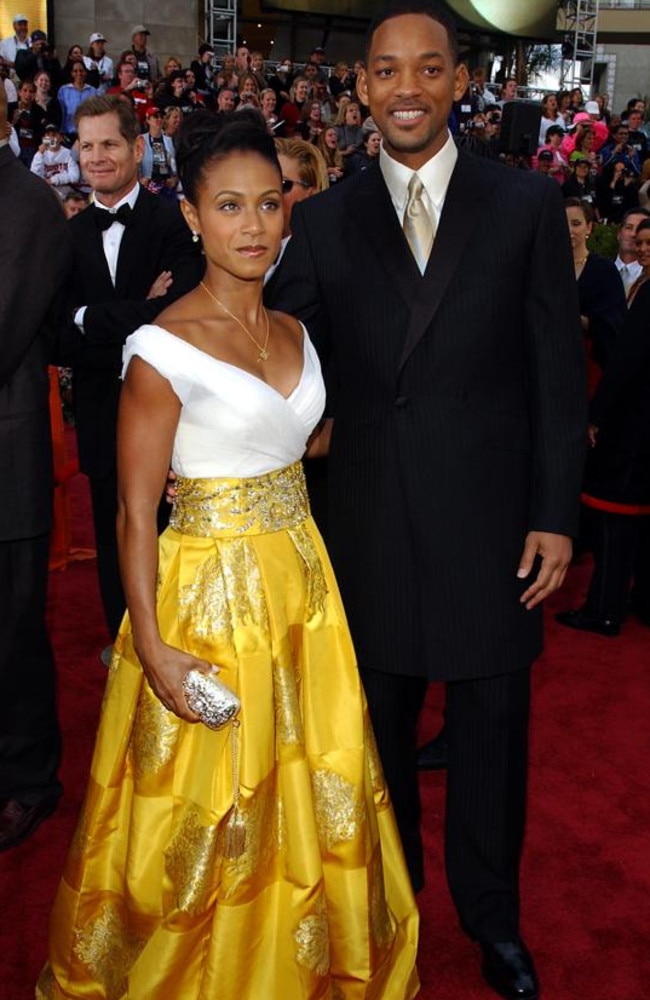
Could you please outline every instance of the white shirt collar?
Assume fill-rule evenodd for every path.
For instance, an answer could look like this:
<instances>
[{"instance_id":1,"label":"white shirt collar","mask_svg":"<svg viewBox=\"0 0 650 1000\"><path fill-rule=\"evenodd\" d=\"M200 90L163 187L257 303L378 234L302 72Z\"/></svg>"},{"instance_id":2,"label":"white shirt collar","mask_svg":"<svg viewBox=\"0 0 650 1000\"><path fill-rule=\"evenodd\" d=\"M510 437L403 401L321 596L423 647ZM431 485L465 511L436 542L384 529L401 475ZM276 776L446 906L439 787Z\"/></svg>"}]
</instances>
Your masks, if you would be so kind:
<instances>
[{"instance_id":1,"label":"white shirt collar","mask_svg":"<svg viewBox=\"0 0 650 1000\"><path fill-rule=\"evenodd\" d=\"M93 192L92 199L96 207L110 212L114 214L122 205L128 204L131 209L133 209L137 200L141 185L137 180L133 187L120 201L110 208L98 201L96 193Z\"/></svg>"},{"instance_id":2,"label":"white shirt collar","mask_svg":"<svg viewBox=\"0 0 650 1000\"><path fill-rule=\"evenodd\" d=\"M458 156L457 148L450 133L444 146L421 167L417 172L423 184L429 202L435 213L437 223L440 216L449 184ZM402 221L408 197L408 184L415 171L392 158L381 145L379 160L379 165L398 217Z\"/></svg>"},{"instance_id":3,"label":"white shirt collar","mask_svg":"<svg viewBox=\"0 0 650 1000\"><path fill-rule=\"evenodd\" d=\"M642 268L637 259L628 263L623 262L618 254L615 260L615 264L619 271L620 272L626 266L630 275L631 275L638 271L640 273Z\"/></svg>"}]
</instances>

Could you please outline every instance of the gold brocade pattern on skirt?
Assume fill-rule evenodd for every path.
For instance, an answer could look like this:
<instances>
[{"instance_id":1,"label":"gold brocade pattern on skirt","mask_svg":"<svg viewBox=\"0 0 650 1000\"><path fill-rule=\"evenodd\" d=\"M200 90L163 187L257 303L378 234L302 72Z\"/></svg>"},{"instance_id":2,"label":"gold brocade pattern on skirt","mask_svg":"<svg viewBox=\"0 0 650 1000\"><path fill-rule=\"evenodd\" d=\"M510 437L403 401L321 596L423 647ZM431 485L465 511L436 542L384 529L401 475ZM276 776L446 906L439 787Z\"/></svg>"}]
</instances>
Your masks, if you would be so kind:
<instances>
[{"instance_id":1,"label":"gold brocade pattern on skirt","mask_svg":"<svg viewBox=\"0 0 650 1000\"><path fill-rule=\"evenodd\" d=\"M48 961L36 991L40 1000L409 1000L417 994L417 913L375 747L344 612L324 547L309 513L301 466L246 480L180 480L172 523L160 539L156 611L163 641L220 666L220 679L240 697L238 816L246 832L242 852L231 858L226 833L234 802L231 727L216 731L183 722L164 708L148 686L134 651L127 617L116 642L85 803L55 903Z\"/></svg>"}]
</instances>

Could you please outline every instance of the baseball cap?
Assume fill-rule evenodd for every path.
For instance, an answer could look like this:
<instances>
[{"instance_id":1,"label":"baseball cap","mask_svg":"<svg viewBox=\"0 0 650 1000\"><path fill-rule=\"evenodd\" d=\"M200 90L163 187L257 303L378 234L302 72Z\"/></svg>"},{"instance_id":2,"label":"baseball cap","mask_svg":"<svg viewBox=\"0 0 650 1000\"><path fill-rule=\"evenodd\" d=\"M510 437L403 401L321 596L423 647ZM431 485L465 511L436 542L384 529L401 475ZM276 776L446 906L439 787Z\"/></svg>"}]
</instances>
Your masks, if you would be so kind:
<instances>
[{"instance_id":1,"label":"baseball cap","mask_svg":"<svg viewBox=\"0 0 650 1000\"><path fill-rule=\"evenodd\" d=\"M89 44L93 44L95 42L104 41L108 41L103 34L99 32L94 32L96 33L91 34L89 38Z\"/></svg>"},{"instance_id":2,"label":"baseball cap","mask_svg":"<svg viewBox=\"0 0 650 1000\"><path fill-rule=\"evenodd\" d=\"M26 14L20 13L14 16L12 24L15 24L23 22L28 22L28 18Z\"/></svg>"},{"instance_id":3,"label":"baseball cap","mask_svg":"<svg viewBox=\"0 0 650 1000\"><path fill-rule=\"evenodd\" d=\"M39 29L32 32L31 39L32 43L36 41L47 41L47 37L46 33Z\"/></svg>"},{"instance_id":4,"label":"baseball cap","mask_svg":"<svg viewBox=\"0 0 650 1000\"><path fill-rule=\"evenodd\" d=\"M538 155L538 160L549 161L553 161L553 153L549 150L541 150Z\"/></svg>"},{"instance_id":5,"label":"baseball cap","mask_svg":"<svg viewBox=\"0 0 650 1000\"><path fill-rule=\"evenodd\" d=\"M57 131L58 133L59 128L56 123L49 122L43 125L43 132L52 131Z\"/></svg>"},{"instance_id":6,"label":"baseball cap","mask_svg":"<svg viewBox=\"0 0 650 1000\"><path fill-rule=\"evenodd\" d=\"M598 103L595 101L587 101L584 106L584 111L589 115L600 115L600 109Z\"/></svg>"},{"instance_id":7,"label":"baseball cap","mask_svg":"<svg viewBox=\"0 0 650 1000\"><path fill-rule=\"evenodd\" d=\"M139 33L143 33L149 36L150 32L143 24L138 24L133 27L132 32L132 36Z\"/></svg>"},{"instance_id":8,"label":"baseball cap","mask_svg":"<svg viewBox=\"0 0 650 1000\"><path fill-rule=\"evenodd\" d=\"M148 105L145 113L147 117L154 115L162 114L161 109L156 105Z\"/></svg>"},{"instance_id":9,"label":"baseball cap","mask_svg":"<svg viewBox=\"0 0 650 1000\"><path fill-rule=\"evenodd\" d=\"M312 52L320 54L324 54L325 53L325 49L321 46L317 46L312 49Z\"/></svg>"}]
</instances>

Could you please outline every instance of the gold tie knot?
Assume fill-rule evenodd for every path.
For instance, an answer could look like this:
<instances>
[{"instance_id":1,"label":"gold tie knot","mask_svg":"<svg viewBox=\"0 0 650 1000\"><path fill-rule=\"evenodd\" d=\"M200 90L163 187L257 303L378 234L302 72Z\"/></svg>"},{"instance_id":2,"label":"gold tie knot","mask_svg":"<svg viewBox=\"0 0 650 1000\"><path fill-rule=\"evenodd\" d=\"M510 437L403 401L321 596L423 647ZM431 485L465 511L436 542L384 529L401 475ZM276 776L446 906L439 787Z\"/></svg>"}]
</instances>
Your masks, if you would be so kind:
<instances>
[{"instance_id":1,"label":"gold tie knot","mask_svg":"<svg viewBox=\"0 0 650 1000\"><path fill-rule=\"evenodd\" d=\"M412 176L408 186L408 198L406 212L411 218L419 216L423 210L422 195L424 188L423 184L416 172Z\"/></svg>"}]
</instances>

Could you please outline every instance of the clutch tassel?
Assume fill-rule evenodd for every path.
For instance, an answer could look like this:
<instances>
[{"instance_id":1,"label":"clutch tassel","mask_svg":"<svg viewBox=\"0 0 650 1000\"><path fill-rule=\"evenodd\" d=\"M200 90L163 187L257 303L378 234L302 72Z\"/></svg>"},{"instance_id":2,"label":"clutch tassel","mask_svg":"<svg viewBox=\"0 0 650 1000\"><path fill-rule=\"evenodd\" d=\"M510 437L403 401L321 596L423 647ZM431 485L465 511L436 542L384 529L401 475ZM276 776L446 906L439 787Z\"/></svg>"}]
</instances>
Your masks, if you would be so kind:
<instances>
[{"instance_id":1,"label":"clutch tassel","mask_svg":"<svg viewBox=\"0 0 650 1000\"><path fill-rule=\"evenodd\" d=\"M244 818L240 809L239 764L239 747L238 742L240 721L233 720L231 731L231 747L233 782L233 806L225 830L224 855L226 859L233 860L238 858L246 851L246 831Z\"/></svg>"}]
</instances>

